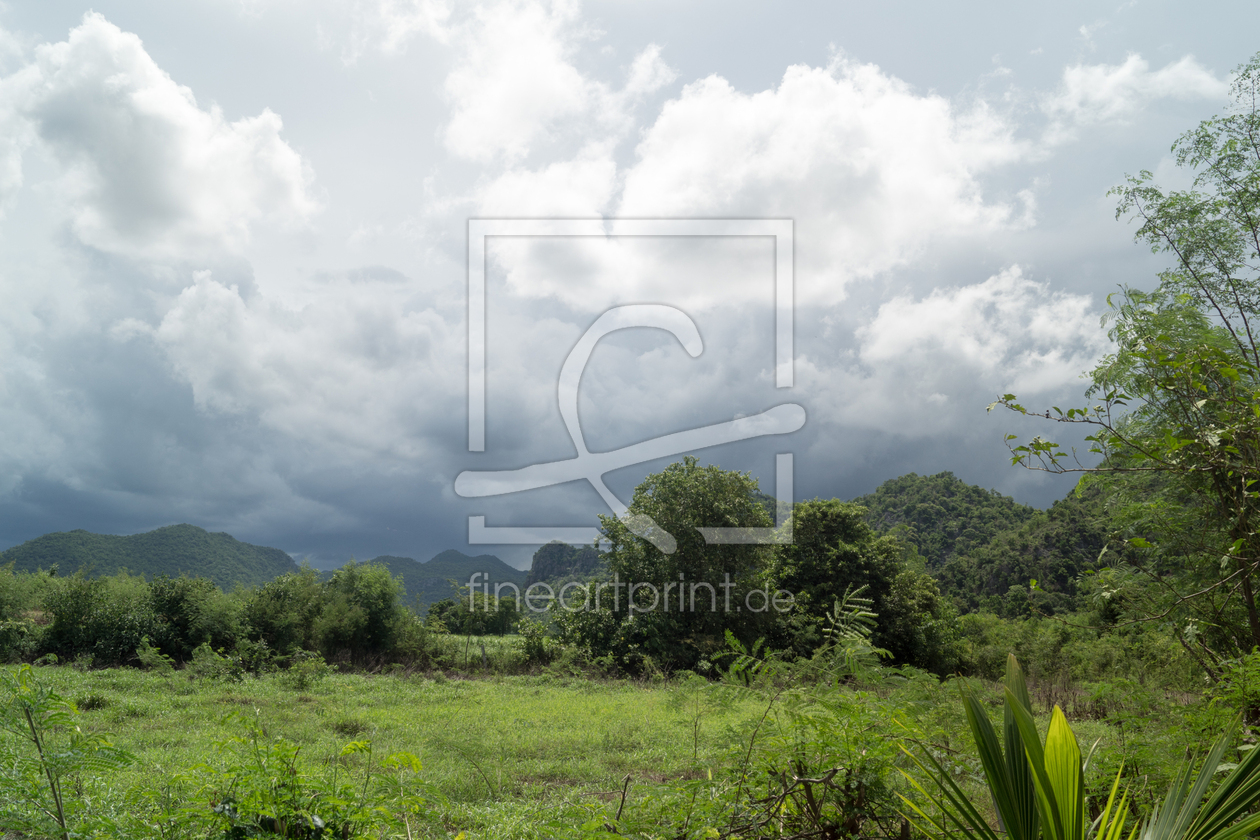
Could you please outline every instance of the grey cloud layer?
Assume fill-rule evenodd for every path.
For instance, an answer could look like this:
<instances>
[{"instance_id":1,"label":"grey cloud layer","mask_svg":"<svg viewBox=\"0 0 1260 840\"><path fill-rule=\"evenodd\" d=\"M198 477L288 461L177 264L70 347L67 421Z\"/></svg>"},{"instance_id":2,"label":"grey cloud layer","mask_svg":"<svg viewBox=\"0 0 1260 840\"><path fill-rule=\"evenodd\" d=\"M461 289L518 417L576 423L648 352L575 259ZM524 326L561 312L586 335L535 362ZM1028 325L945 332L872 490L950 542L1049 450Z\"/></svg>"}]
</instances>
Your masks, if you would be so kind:
<instances>
[{"instance_id":1,"label":"grey cloud layer","mask_svg":"<svg viewBox=\"0 0 1260 840\"><path fill-rule=\"evenodd\" d=\"M811 421L789 446L807 456L798 468L798 495L853 495L906 469L952 469L970 480L1033 493L1023 476L999 475L1001 424L984 425L983 406L1001 390L1049 400L1080 393L1078 374L1105 350L1099 291L1057 281L1070 258L1033 265L1004 243L1057 235L1040 202L1053 167L1097 125L1138 127L1146 111L1166 101L1200 102L1209 113L1224 91L1221 73L1185 56L1156 69L1136 55L1117 63L1068 63L1055 89L1030 95L1037 109L925 91L870 63L837 52L826 66L788 65L773 88L745 92L718 75L679 80L667 45L617 43L625 59L612 74L594 70L590 55L606 43L576 4L511 2L472 8L385 1L344 5L347 36L331 45L344 70L430 48L446 57L442 76L424 80L446 103L426 206L369 228L322 186L321 173L357 166L356 160L312 158L282 124L285 102L234 121L165 72L138 37L91 13L61 41L37 47L0 85L0 193L7 206L0 379L0 515L8 541L92 523L128 531L186 519L306 554L428 553L461 544L467 513L487 513L503 524L559 515L563 524L590 524L603 507L588 489L573 487L489 503L456 499L450 481L461 468L515 466L572 454L555 405L556 376L565 354L596 314L617 303L654 301L686 307L705 335L706 354L693 360L662 334L624 334L601 344L583 381L582 410L591 448L608 448L761 410L788 398L806 405ZM467 216L782 216L796 219L797 389L775 391L766 243L503 240L491 248L489 452L466 453L462 234ZM709 453L717 462L769 475L771 448L745 443ZM425 254L407 265L381 265L374 248ZM623 499L650 464L609 479Z\"/></svg>"}]
</instances>

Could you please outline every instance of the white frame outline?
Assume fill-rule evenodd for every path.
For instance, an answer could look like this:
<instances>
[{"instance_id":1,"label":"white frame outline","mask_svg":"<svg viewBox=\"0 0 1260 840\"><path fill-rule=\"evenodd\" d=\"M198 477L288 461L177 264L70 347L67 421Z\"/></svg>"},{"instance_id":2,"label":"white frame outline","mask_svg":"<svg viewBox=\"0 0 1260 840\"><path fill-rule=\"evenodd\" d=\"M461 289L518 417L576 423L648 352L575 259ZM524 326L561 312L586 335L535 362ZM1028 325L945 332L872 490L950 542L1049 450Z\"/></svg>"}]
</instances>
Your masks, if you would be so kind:
<instances>
[{"instance_id":1,"label":"white frame outline","mask_svg":"<svg viewBox=\"0 0 1260 840\"><path fill-rule=\"evenodd\" d=\"M794 220L786 219L468 219L467 238L468 336L468 452L485 452L486 364L486 238L492 236L573 237L752 236L773 237L775 250L775 388L791 388L794 383ZM595 544L598 528L485 526L485 516L469 516L468 544L545 544L555 539L572 544ZM793 488L793 454L776 454L776 527L789 523ZM707 543L715 544L772 542L775 529L732 529L702 528ZM791 541L790 527L781 538Z\"/></svg>"}]
</instances>

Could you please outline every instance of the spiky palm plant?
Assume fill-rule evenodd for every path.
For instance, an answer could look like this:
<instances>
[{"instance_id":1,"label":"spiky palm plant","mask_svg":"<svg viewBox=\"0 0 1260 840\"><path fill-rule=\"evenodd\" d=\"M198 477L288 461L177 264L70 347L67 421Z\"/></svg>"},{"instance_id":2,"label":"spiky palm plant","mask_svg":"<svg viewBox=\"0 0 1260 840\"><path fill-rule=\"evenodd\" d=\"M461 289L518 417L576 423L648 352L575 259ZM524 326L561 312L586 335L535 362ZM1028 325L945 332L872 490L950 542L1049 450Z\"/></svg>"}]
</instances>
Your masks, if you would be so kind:
<instances>
[{"instance_id":1,"label":"spiky palm plant","mask_svg":"<svg viewBox=\"0 0 1260 840\"><path fill-rule=\"evenodd\" d=\"M1085 759L1060 707L1054 708L1044 742L1038 735L1022 670L1012 654L1008 659L1004 688L1003 737L1000 741L980 700L973 694L963 693L964 708L1001 828L990 827L980 810L927 750L906 751L934 791L907 773L911 786L933 807L929 809L903 797L918 828L932 840L955 840L961 836L974 840L1016 840L1122 840L1129 811L1127 791L1120 791L1121 767L1099 819L1088 822L1084 781ZM1228 774L1210 798L1204 799L1236 728L1237 723L1216 741L1196 776L1190 761L1185 764L1165 797L1140 824L1131 827L1126 840L1239 840L1260 827L1260 814L1250 813L1260 801L1260 749L1251 750Z\"/></svg>"}]
</instances>

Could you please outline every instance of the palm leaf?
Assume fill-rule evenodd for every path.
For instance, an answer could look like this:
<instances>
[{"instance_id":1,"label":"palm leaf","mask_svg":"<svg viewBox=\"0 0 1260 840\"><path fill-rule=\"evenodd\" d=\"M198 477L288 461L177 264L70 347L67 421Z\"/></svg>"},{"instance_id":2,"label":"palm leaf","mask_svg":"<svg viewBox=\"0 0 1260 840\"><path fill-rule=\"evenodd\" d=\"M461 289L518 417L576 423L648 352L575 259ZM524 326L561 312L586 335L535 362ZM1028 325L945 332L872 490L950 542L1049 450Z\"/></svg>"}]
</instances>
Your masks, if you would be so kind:
<instances>
[{"instance_id":1,"label":"palm leaf","mask_svg":"<svg viewBox=\"0 0 1260 840\"><path fill-rule=\"evenodd\" d=\"M1039 817L1036 806L1036 794L1031 769L1028 762L1019 728L1016 721L1009 697L1004 704L1004 724L1005 756L1015 815L1015 822L1006 821L1006 825L1014 826L1009 830L1014 838L1037 838L1039 831ZM1031 714L1031 704L1022 670L1013 654L1008 654L1008 658L1004 684L1016 704Z\"/></svg>"},{"instance_id":2,"label":"palm leaf","mask_svg":"<svg viewBox=\"0 0 1260 840\"><path fill-rule=\"evenodd\" d=\"M1260 750L1254 748L1230 772L1205 803L1205 797L1222 759L1240 723L1237 719L1212 746L1195 778L1191 762L1187 761L1174 780L1162 802L1154 809L1142 827L1141 840L1237 840L1260 828L1260 814L1249 813L1260 801Z\"/></svg>"}]
</instances>

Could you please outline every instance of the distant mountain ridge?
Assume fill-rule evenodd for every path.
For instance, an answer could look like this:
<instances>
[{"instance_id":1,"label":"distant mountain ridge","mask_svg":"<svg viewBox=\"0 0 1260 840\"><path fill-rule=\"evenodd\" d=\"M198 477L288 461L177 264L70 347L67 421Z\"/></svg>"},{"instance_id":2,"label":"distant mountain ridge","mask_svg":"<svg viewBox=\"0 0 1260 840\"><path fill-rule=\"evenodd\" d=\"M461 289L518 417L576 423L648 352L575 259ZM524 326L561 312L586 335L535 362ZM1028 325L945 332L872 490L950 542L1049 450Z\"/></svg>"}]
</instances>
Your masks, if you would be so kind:
<instances>
[{"instance_id":1,"label":"distant mountain ridge","mask_svg":"<svg viewBox=\"0 0 1260 840\"><path fill-rule=\"evenodd\" d=\"M495 583L511 583L524 590L527 572L513 568L494 555L469 556L453 549L441 552L425 563L412 558L384 555L376 557L369 562L385 565L392 576L402 577L405 592L404 601L422 614L435 602L446 598L458 598L461 594L459 587L467 587L473 575L479 572L484 576L478 579L479 584L489 581L493 595Z\"/></svg>"},{"instance_id":2,"label":"distant mountain ridge","mask_svg":"<svg viewBox=\"0 0 1260 840\"><path fill-rule=\"evenodd\" d=\"M878 531L895 533L916 547L944 593L964 612L982 608L1015 617L1033 609L1055 613L1077 607L1077 576L1098 567L1111 528L1099 494L1070 495L1042 512L1004 495L968 484L948 472L930 476L909 474L884 482L872 493L852 500L867 507L867 522ZM299 568L283 550L244 543L225 533L214 533L182 523L131 536L100 535L81 530L48 534L0 553L0 564L31 572L54 567L65 576L81 569L94 576L112 575L123 569L150 579L158 575L207 577L226 592L239 585L253 588ZM595 548L552 543L538 548L529 570L518 570L492 555L470 556L451 548L426 561L386 554L372 559L402 580L404 603L422 613L438 600L461 597L473 576L481 573L476 585L512 584L523 591L529 583L599 579L607 574L606 560ZM761 499L771 513L775 500L767 496Z\"/></svg>"},{"instance_id":3,"label":"distant mountain ridge","mask_svg":"<svg viewBox=\"0 0 1260 840\"><path fill-rule=\"evenodd\" d=\"M1021 504L995 491L968 484L947 472L927 477L911 473L883 483L875 492L853 500L868 508L867 522L878 530L895 533L916 547L944 594L964 613L981 609L1014 618L1035 611L1057 613L1080 608L1077 586L1079 575L1096 570L1102 563L1100 557L1111 529L1101 494L1092 490L1079 495L1075 490L1043 511Z\"/></svg>"},{"instance_id":4,"label":"distant mountain ridge","mask_svg":"<svg viewBox=\"0 0 1260 840\"><path fill-rule=\"evenodd\" d=\"M48 570L55 566L59 574L70 575L81 569L94 576L108 576L123 570L150 578L161 575L176 577L183 574L208 578L226 592L237 585L257 586L298 568L289 554L279 549L244 543L225 533L212 533L191 524L178 524L131 536L102 535L80 530L47 534L0 553L0 564L12 563L17 571Z\"/></svg>"},{"instance_id":5,"label":"distant mountain ridge","mask_svg":"<svg viewBox=\"0 0 1260 840\"><path fill-rule=\"evenodd\" d=\"M150 579L162 575L177 577L183 575L208 578L226 592L237 586L256 587L299 568L290 555L280 549L244 543L225 533L213 533L191 524L179 524L129 536L95 534L82 529L46 534L0 553L0 566L12 563L15 570L31 572L56 568L59 575L71 575L81 570L91 576L109 576L124 570ZM511 567L493 555L468 556L454 549L439 553L427 562L385 554L370 561L387 566L391 575L403 578L404 602L423 611L434 601L457 596L475 573L482 572L481 582L500 583L512 583L524 589L527 572ZM321 573L326 578L331 570Z\"/></svg>"}]
</instances>

